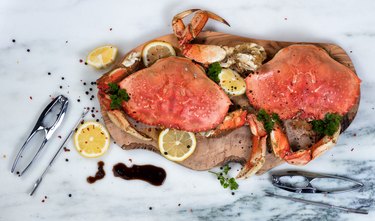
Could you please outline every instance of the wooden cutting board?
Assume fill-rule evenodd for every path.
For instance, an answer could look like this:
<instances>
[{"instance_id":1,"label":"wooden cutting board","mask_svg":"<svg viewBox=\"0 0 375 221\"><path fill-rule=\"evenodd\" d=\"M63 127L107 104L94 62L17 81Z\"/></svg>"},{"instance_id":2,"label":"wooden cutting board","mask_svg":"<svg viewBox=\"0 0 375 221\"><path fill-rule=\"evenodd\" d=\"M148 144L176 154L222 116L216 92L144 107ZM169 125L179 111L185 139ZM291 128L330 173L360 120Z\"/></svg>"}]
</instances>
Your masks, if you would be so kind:
<instances>
[{"instance_id":1,"label":"wooden cutting board","mask_svg":"<svg viewBox=\"0 0 375 221\"><path fill-rule=\"evenodd\" d=\"M195 152L185 161L178 163L184 166L196 170L207 170L217 166L222 165L228 162L232 162L245 163L250 153L251 147L251 135L248 126L243 126L220 138L204 138L197 135L197 146ZM124 150L139 149L147 149L159 154L157 142L158 129L132 121L137 129L145 133L154 139L151 141L142 141L124 132L114 125L109 119L106 111L102 108L102 115L107 128L117 145L121 146ZM267 53L267 58L266 62L269 60L281 49L292 44L298 44L302 42L285 42L266 40L259 40L222 33L207 31L201 33L195 42L201 44L207 44L233 46L243 43L250 42L256 43L264 47ZM354 67L348 54L340 47L334 44L324 43L308 43L322 47L329 53L331 57L349 68L355 72ZM261 174L283 163L280 159L278 159L271 153L267 151L266 158L266 163L258 173ZM354 118L357 112L359 103L359 98L357 103L344 118L342 128L342 132L347 128ZM178 55L182 53L178 50L178 45L176 37L172 34L151 40L161 40L171 43L175 48ZM249 104L245 95L235 100L242 106L247 106ZM146 42L130 51L141 51ZM118 68L121 62L113 67Z\"/></svg>"}]
</instances>

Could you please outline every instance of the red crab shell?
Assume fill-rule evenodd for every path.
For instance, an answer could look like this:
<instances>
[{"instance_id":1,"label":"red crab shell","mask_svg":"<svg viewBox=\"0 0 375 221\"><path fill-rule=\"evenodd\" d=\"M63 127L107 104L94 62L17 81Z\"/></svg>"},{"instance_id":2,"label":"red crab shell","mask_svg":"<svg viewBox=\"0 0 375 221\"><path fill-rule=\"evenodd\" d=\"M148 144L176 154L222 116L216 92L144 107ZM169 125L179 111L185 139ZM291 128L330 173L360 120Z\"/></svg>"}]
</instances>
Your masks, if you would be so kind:
<instances>
[{"instance_id":1,"label":"red crab shell","mask_svg":"<svg viewBox=\"0 0 375 221\"><path fill-rule=\"evenodd\" d=\"M353 105L355 105L360 93L360 79L347 67L334 60L324 49L311 45L292 45L281 50L276 54L272 60L262 66L255 74L249 75L246 79L247 90L246 94L251 104L257 108L262 108L270 112L278 114L281 119L290 119L296 117L303 119L323 119L326 113L337 113L342 115L347 113Z\"/></svg>"},{"instance_id":2,"label":"red crab shell","mask_svg":"<svg viewBox=\"0 0 375 221\"><path fill-rule=\"evenodd\" d=\"M195 64L189 59L177 57L170 57L159 60L149 68L143 69L127 77L119 83L120 88L126 89L131 98L128 102L123 102L123 107L127 114L136 120L149 125L154 125L194 132L206 131L214 128L222 122L227 113L231 103L229 98L222 89L207 77L202 67Z\"/></svg>"}]
</instances>

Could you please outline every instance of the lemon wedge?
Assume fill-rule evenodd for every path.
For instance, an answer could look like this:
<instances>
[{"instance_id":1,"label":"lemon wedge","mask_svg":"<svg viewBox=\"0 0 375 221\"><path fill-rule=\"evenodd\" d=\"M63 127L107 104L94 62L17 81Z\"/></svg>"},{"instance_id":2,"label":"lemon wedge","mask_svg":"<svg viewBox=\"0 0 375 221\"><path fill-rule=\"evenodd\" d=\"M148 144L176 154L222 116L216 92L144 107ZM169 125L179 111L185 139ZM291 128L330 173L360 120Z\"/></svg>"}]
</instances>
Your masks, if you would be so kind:
<instances>
[{"instance_id":1,"label":"lemon wedge","mask_svg":"<svg viewBox=\"0 0 375 221\"><path fill-rule=\"evenodd\" d=\"M77 150L82 156L89 158L93 158L101 156L108 150L110 143L110 137L108 132L102 124L95 122L89 121L81 125L77 130L74 135L74 143Z\"/></svg>"},{"instance_id":2,"label":"lemon wedge","mask_svg":"<svg viewBox=\"0 0 375 221\"><path fill-rule=\"evenodd\" d=\"M145 66L148 67L155 63L158 59L176 55L176 53L172 45L168 43L161 41L153 41L144 46L143 50L142 51L142 59Z\"/></svg>"},{"instance_id":3,"label":"lemon wedge","mask_svg":"<svg viewBox=\"0 0 375 221\"><path fill-rule=\"evenodd\" d=\"M196 139L194 133L172 129L165 129L160 133L158 141L159 145L159 149L162 155L166 158L172 161L176 161L180 162L188 158L194 151L196 147Z\"/></svg>"},{"instance_id":4,"label":"lemon wedge","mask_svg":"<svg viewBox=\"0 0 375 221\"><path fill-rule=\"evenodd\" d=\"M218 76L219 80L219 84L226 93L230 95L236 96L244 94L246 90L246 85L245 81L236 71L229 69L222 69Z\"/></svg>"},{"instance_id":5,"label":"lemon wedge","mask_svg":"<svg viewBox=\"0 0 375 221\"><path fill-rule=\"evenodd\" d=\"M91 51L87 57L87 61L86 62L96 68L99 69L107 67L113 63L114 62L117 55L118 48L117 50L117 48L113 46L108 45L106 46L98 47Z\"/></svg>"}]
</instances>

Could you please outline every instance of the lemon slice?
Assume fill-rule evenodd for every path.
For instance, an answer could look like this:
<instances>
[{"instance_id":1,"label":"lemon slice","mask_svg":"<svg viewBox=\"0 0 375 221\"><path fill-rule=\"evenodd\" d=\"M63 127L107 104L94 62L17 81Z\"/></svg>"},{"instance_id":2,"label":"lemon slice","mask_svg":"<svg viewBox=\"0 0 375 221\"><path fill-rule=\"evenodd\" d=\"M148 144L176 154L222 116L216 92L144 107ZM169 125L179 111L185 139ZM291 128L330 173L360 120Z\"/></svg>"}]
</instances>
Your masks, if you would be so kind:
<instances>
[{"instance_id":1,"label":"lemon slice","mask_svg":"<svg viewBox=\"0 0 375 221\"><path fill-rule=\"evenodd\" d=\"M196 139L194 133L172 129L165 129L160 133L158 142L159 144L159 149L162 155L168 159L174 161L182 161L188 158L194 151L196 147Z\"/></svg>"},{"instance_id":2,"label":"lemon slice","mask_svg":"<svg viewBox=\"0 0 375 221\"><path fill-rule=\"evenodd\" d=\"M95 122L90 121L81 125L78 129L74 135L74 143L77 150L81 155L85 157L92 158L98 157L104 154L108 150L110 142L110 137L108 132L102 124Z\"/></svg>"},{"instance_id":3,"label":"lemon slice","mask_svg":"<svg viewBox=\"0 0 375 221\"><path fill-rule=\"evenodd\" d=\"M146 67L150 66L158 60L158 59L176 55L175 51L172 45L168 43L160 41L153 41L144 46L143 50L142 51L142 58L143 62Z\"/></svg>"},{"instance_id":4,"label":"lemon slice","mask_svg":"<svg viewBox=\"0 0 375 221\"><path fill-rule=\"evenodd\" d=\"M117 48L113 46L107 45L108 46L104 46L96 48L92 51L91 51L87 57L87 61L86 62L96 68L99 69L107 67L112 64L115 60L117 53L118 49Z\"/></svg>"},{"instance_id":5,"label":"lemon slice","mask_svg":"<svg viewBox=\"0 0 375 221\"><path fill-rule=\"evenodd\" d=\"M244 94L246 90L246 85L244 79L236 72L230 69L222 69L218 76L219 80L220 80L219 84L226 93L230 95L234 95L235 96Z\"/></svg>"}]
</instances>

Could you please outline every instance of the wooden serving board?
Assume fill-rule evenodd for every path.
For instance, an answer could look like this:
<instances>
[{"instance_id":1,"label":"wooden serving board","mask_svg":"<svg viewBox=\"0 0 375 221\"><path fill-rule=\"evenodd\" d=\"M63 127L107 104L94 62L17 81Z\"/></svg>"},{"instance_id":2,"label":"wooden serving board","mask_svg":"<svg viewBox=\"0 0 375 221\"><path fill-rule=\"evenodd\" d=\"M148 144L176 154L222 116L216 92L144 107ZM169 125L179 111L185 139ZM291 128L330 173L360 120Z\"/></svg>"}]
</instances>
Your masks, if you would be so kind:
<instances>
[{"instance_id":1,"label":"wooden serving board","mask_svg":"<svg viewBox=\"0 0 375 221\"><path fill-rule=\"evenodd\" d=\"M195 152L185 161L178 163L184 166L196 170L207 170L226 163L231 162L245 163L250 153L251 147L251 135L248 126L244 126L218 138L205 138L197 135L197 146ZM267 58L266 62L271 59L281 49L292 44L299 44L302 42L285 42L266 40L259 40L222 33L207 31L201 33L195 41L196 43L207 44L233 46L243 43L250 42L254 42L264 47L267 53ZM151 141L142 141L122 131L110 121L105 110L102 107L102 113L105 124L111 135L117 144L126 150L137 149L147 149L159 154L157 140L158 130L136 122L134 124L138 129L154 139ZM322 47L329 53L331 57L356 72L350 58L342 48L334 44L324 43L308 43ZM271 153L267 151L266 158L266 163L258 173L261 174L284 162L278 159ZM354 118L357 112L359 103L359 98L357 103L344 118L342 125L342 132L347 128ZM151 40L161 40L171 43L175 48L178 55L182 53L178 50L178 45L176 37L172 34ZM249 105L245 95L236 99L243 107ZM133 51L140 51L147 42L132 50ZM121 62L114 67L120 67Z\"/></svg>"}]
</instances>

